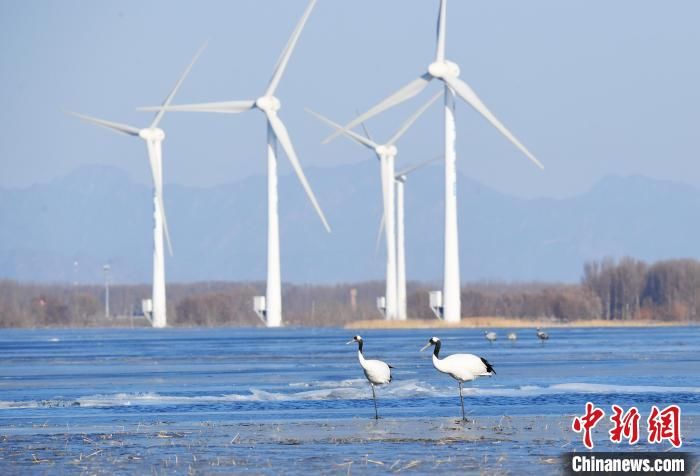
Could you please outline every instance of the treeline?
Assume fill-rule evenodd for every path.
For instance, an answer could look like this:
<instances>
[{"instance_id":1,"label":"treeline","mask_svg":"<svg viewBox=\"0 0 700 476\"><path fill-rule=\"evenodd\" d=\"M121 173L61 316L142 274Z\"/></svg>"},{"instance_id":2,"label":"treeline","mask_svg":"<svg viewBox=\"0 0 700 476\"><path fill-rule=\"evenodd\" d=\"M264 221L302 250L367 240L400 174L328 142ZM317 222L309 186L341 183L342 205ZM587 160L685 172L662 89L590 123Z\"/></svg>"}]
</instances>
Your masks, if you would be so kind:
<instances>
[{"instance_id":1,"label":"treeline","mask_svg":"<svg viewBox=\"0 0 700 476\"><path fill-rule=\"evenodd\" d=\"M111 285L109 291L109 317L105 308L105 291L104 286L56 284L27 284L9 280L0 280L0 327L39 327L56 326L61 327L148 326L148 322L141 313L141 301L151 296L150 285ZM205 282L207 283L167 284L167 312L169 326L261 326L262 322L252 310L253 296L264 294L265 283ZM373 302L383 291L380 283L371 282L362 284L327 286L283 285L284 319L288 325L338 326L354 320L378 318ZM350 294L354 288L355 300Z\"/></svg>"},{"instance_id":2,"label":"treeline","mask_svg":"<svg viewBox=\"0 0 700 476\"><path fill-rule=\"evenodd\" d=\"M676 320L699 320L698 314L700 301L700 262L689 259L663 261L650 265L632 258L624 258L618 261L608 259L586 263L581 285L596 295L600 302L602 318L610 320L649 319Z\"/></svg>"},{"instance_id":3,"label":"treeline","mask_svg":"<svg viewBox=\"0 0 700 476\"><path fill-rule=\"evenodd\" d=\"M601 318L611 320L698 320L698 306L700 298L700 262L689 260L662 261L651 265L631 258L618 260L607 259L585 263L581 284L518 283L480 283L465 285L462 290L462 313L463 317L490 316L566 321ZM151 288L146 285L111 285L110 290L110 317L105 317L105 294L103 286L87 285L51 285L29 284L0 279L0 327L95 326L147 326L148 322L140 314L141 300L150 296ZM169 324L173 326L261 326L262 322L252 310L253 296L264 294L264 283L211 282L187 284L169 284L167 288ZM384 293L383 282L367 282L330 285L283 285L283 315L287 325L322 326L340 326L356 320L381 318L376 308L376 298ZM436 319L429 308L428 292L439 287L410 282L408 289L408 317L415 319Z\"/></svg>"}]
</instances>

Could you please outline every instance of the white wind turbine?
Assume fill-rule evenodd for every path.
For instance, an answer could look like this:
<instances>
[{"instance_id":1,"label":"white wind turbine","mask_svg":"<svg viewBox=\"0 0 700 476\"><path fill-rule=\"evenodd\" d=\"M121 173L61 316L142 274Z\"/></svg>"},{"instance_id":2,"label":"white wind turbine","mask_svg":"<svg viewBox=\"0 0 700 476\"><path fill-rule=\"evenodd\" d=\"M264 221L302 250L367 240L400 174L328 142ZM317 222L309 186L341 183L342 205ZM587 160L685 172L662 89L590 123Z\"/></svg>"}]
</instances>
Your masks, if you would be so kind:
<instances>
[{"instance_id":1,"label":"white wind turbine","mask_svg":"<svg viewBox=\"0 0 700 476\"><path fill-rule=\"evenodd\" d=\"M407 320L407 290L405 246L404 207L404 189L405 183L409 174L429 164L442 159L442 155L412 166L405 169L397 173L395 177L397 206L396 207L397 219L397 282L398 320Z\"/></svg>"},{"instance_id":2,"label":"white wind turbine","mask_svg":"<svg viewBox=\"0 0 700 476\"><path fill-rule=\"evenodd\" d=\"M394 320L399 318L398 305L396 228L395 221L395 191L394 187L395 175L395 160L398 150L395 144L424 112L437 100L440 94L436 94L405 121L396 133L385 144L378 144L368 137L364 137L332 121L317 113L307 109L312 114L319 119L360 144L374 151L380 163L383 204L383 211L386 223L385 231L387 260L386 265L386 289L384 307L385 320Z\"/></svg>"},{"instance_id":3,"label":"white wind turbine","mask_svg":"<svg viewBox=\"0 0 700 476\"><path fill-rule=\"evenodd\" d=\"M445 59L446 9L447 0L440 0L440 7L437 25L437 44L435 61L429 65L427 72L409 83L359 116L345 126L344 130L352 129L364 121L415 96L423 90L431 80L438 79L444 83L445 106L445 179L444 270L441 315L447 322L458 322L461 318L460 283L456 187L456 151L455 147L456 135L454 112L454 99L455 93L478 112L534 163L541 168L545 168L487 108L468 84L459 79L460 70L458 65ZM342 132L337 130L323 142L331 140Z\"/></svg>"},{"instance_id":4,"label":"white wind turbine","mask_svg":"<svg viewBox=\"0 0 700 476\"><path fill-rule=\"evenodd\" d=\"M86 121L126 135L139 137L146 142L154 189L154 223L153 238L154 242L153 259L152 308L148 310L151 315L150 319L153 327L162 328L167 326L166 299L163 236L165 234L169 252L172 257L172 247L163 202L163 184L162 143L165 138L164 131L158 127L166 109L160 109L149 126L141 129L132 126L100 119L85 115L71 112L74 115ZM206 46L206 44L201 47L183 73L172 90L163 103L163 107L167 107L172 100L193 66Z\"/></svg>"},{"instance_id":5,"label":"white wind turbine","mask_svg":"<svg viewBox=\"0 0 700 476\"><path fill-rule=\"evenodd\" d=\"M256 108L265 114L267 121L268 191L268 236L267 259L267 289L264 301L256 296L255 309L264 320L268 327L278 327L282 325L281 283L277 178L277 143L280 143L297 175L306 193L327 231L330 232L330 228L302 169L286 128L278 115L281 103L274 95L303 28L317 0L311 0L286 45L276 65L271 79L263 95L255 100L215 102L195 104L140 108L142 110L156 110L225 113L240 113Z\"/></svg>"},{"instance_id":6,"label":"white wind turbine","mask_svg":"<svg viewBox=\"0 0 700 476\"><path fill-rule=\"evenodd\" d=\"M405 250L404 197L404 189L405 183L409 174L425 166L442 159L442 154L429 160L409 167L399 172L395 176L396 198L397 256L397 320L407 320L407 287ZM377 248L378 248L384 228L385 217L382 214L377 239Z\"/></svg>"}]
</instances>

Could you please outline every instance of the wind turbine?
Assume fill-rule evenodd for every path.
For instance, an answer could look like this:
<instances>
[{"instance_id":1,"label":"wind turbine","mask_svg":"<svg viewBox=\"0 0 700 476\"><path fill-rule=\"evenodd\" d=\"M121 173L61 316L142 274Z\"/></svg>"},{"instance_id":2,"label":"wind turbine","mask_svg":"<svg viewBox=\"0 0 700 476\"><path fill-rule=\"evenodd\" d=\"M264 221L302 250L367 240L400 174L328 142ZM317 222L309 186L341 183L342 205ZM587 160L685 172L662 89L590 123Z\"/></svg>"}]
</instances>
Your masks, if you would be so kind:
<instances>
[{"instance_id":1,"label":"wind turbine","mask_svg":"<svg viewBox=\"0 0 700 476\"><path fill-rule=\"evenodd\" d=\"M206 46L206 42L198 51L177 82L175 86L163 102L163 108L158 111L150 125L141 129L132 126L100 119L85 115L72 112L70 113L86 121L126 135L139 137L146 142L154 189L153 199L154 203L154 223L153 238L154 242L153 257L153 270L151 321L152 326L156 328L162 328L167 326L165 275L163 244L163 235L165 234L169 252L172 257L172 247L163 202L163 184L162 143L165 138L165 132L158 127L166 108L171 102L196 61Z\"/></svg>"},{"instance_id":2,"label":"wind turbine","mask_svg":"<svg viewBox=\"0 0 700 476\"><path fill-rule=\"evenodd\" d=\"M457 217L456 168L456 151L455 147L456 135L454 112L454 98L456 94L480 114L535 164L543 169L543 165L531 154L482 102L469 85L459 78L460 70L459 66L445 58L446 14L447 0L440 0L440 6L437 27L437 44L435 61L429 65L427 72L407 84L344 126L343 130L334 132L324 142L329 141L344 131L352 129L362 122L419 94L434 78L444 83L445 109L445 178L444 263L443 292L441 298L440 313L446 322L460 322L461 316L459 254Z\"/></svg>"},{"instance_id":3,"label":"wind turbine","mask_svg":"<svg viewBox=\"0 0 700 476\"><path fill-rule=\"evenodd\" d=\"M405 244L404 209L404 189L405 183L409 174L427 165L442 159L442 156L437 156L427 161L411 166L399 172L395 175L396 192L397 208L396 206L397 220L397 282L398 320L407 320L407 292L406 277Z\"/></svg>"},{"instance_id":4,"label":"wind turbine","mask_svg":"<svg viewBox=\"0 0 700 476\"><path fill-rule=\"evenodd\" d=\"M332 121L317 113L307 109L311 114L361 145L374 151L380 163L383 203L384 214L386 222L385 232L387 261L386 266L386 288L384 308L385 319L392 320L399 318L398 310L397 259L395 215L395 191L394 187L395 173L395 160L398 150L395 144L421 115L437 100L440 94L438 93L422 106L404 122L397 132L385 144L378 144L368 137L364 137Z\"/></svg>"},{"instance_id":5,"label":"wind turbine","mask_svg":"<svg viewBox=\"0 0 700 476\"><path fill-rule=\"evenodd\" d=\"M404 205L404 189L405 183L409 174L425 166L442 159L442 155L409 167L399 172L395 175L396 197L397 251L397 320L407 320L407 307L406 302L407 298L405 246ZM384 230L385 218L383 214L382 216L377 237L377 249L381 240L381 236Z\"/></svg>"},{"instance_id":6,"label":"wind turbine","mask_svg":"<svg viewBox=\"0 0 700 476\"><path fill-rule=\"evenodd\" d=\"M277 175L277 143L279 142L296 173L308 197L320 218L326 230L330 233L330 228L302 169L286 128L278 115L281 103L274 95L303 28L317 0L311 0L286 45L276 65L271 79L263 95L255 100L232 101L140 108L149 111L157 110L197 112L230 113L241 113L256 108L265 114L267 121L268 191L268 236L267 259L267 288L265 297L256 297L254 305L256 311L268 327L278 327L282 325L281 292Z\"/></svg>"}]
</instances>

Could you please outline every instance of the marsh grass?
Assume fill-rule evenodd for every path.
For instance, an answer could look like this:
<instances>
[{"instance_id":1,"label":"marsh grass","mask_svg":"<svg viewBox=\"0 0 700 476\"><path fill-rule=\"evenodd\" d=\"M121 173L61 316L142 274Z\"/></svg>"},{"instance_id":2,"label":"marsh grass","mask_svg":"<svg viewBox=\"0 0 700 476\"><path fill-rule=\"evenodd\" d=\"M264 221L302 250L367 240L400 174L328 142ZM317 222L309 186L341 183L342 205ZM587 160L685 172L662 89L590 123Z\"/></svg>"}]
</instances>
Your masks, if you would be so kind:
<instances>
[{"instance_id":1,"label":"marsh grass","mask_svg":"<svg viewBox=\"0 0 700 476\"><path fill-rule=\"evenodd\" d=\"M411 319L404 321L391 321L379 319L373 320L361 320L347 324L344 328L351 329L421 329L444 328L509 328L518 329L553 328L564 328L619 327L675 327L693 325L688 322L636 320L615 321L596 319L561 322L544 319L527 319L483 316L485 317L465 317L458 323L448 323L439 319L427 320Z\"/></svg>"}]
</instances>

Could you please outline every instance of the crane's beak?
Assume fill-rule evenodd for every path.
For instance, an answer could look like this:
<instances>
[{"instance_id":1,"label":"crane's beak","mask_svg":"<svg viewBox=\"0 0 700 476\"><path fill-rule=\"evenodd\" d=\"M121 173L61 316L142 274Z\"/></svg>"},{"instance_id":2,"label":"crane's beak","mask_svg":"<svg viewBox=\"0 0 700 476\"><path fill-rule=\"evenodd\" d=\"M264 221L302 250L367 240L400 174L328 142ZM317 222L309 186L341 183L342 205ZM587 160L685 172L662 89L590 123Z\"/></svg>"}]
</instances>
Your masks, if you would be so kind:
<instances>
[{"instance_id":1,"label":"crane's beak","mask_svg":"<svg viewBox=\"0 0 700 476\"><path fill-rule=\"evenodd\" d=\"M425 350L433 344L429 342L429 343L425 345L425 346L420 349L420 353L421 352Z\"/></svg>"},{"instance_id":2,"label":"crane's beak","mask_svg":"<svg viewBox=\"0 0 700 476\"><path fill-rule=\"evenodd\" d=\"M346 345L351 344L356 341L352 340L349 340L351 341L346 342Z\"/></svg>"}]
</instances>

